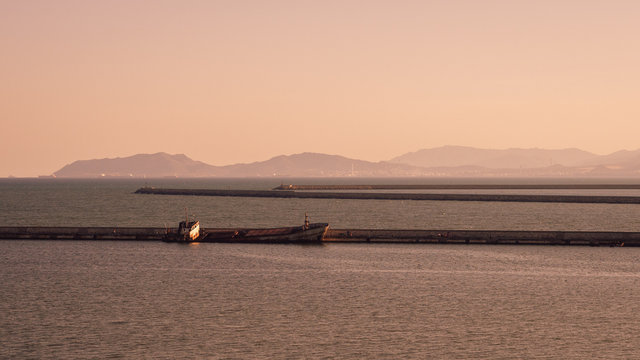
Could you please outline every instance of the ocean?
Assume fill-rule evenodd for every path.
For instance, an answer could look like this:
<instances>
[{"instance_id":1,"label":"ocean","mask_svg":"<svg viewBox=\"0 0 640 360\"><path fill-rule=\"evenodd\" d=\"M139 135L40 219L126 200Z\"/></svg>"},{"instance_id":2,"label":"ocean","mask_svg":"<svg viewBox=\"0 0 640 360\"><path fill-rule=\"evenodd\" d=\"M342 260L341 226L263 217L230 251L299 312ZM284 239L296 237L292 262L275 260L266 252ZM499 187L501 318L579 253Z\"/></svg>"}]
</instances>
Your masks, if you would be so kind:
<instances>
[{"instance_id":1,"label":"ocean","mask_svg":"<svg viewBox=\"0 0 640 360\"><path fill-rule=\"evenodd\" d=\"M640 322L634 301L640 298L640 248L613 248L538 246L379 244L273 245L217 244L170 244L158 242L67 241L29 241L0 240L0 358L91 358L336 359L461 358L638 358L640 353L636 335ZM302 224L306 211L314 222L326 222L338 228L639 231L640 205L454 202L314 199L270 199L140 195L132 194L140 186L236 189L269 189L283 183L407 183L444 182L440 179L290 179L116 180L4 179L0 181L0 226L173 226L184 217L185 208L200 220L203 227L270 227ZM583 190L577 194L638 195L638 190ZM522 190L515 193L577 193L552 190ZM534 180L552 183L559 180Z\"/></svg>"}]
</instances>

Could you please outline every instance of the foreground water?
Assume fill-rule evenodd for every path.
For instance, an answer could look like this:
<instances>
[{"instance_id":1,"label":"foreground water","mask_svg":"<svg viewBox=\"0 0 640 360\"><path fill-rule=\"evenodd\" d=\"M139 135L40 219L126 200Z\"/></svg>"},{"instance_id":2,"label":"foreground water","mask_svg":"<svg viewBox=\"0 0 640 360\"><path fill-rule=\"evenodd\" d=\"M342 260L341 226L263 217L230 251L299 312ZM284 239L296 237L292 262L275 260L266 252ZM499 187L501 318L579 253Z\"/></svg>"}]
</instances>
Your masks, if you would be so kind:
<instances>
[{"instance_id":1,"label":"foreground water","mask_svg":"<svg viewBox=\"0 0 640 360\"><path fill-rule=\"evenodd\" d=\"M635 304L640 295L640 249L622 248L440 245L386 245L344 244L312 246L208 244L190 245L135 242L43 241L0 241L0 358L506 358L638 358L640 341L636 336L640 320ZM233 226L297 224L306 210L318 221L328 221L337 227L540 229L638 230L638 209L627 205L527 204L206 198L132 195L139 182L68 181L64 182L0 181L0 218L4 225L66 225L161 226L181 217L186 205L207 225ZM181 184L200 188L208 185L268 188L270 182L192 182Z\"/></svg>"},{"instance_id":2,"label":"foreground water","mask_svg":"<svg viewBox=\"0 0 640 360\"><path fill-rule=\"evenodd\" d=\"M203 358L489 358L637 358L640 341L636 335L640 318L635 303L640 296L640 253L637 249L554 247L351 245L310 246L201 244L196 246L156 243L45 241L2 241L0 261L3 276L0 327L0 356L7 358Z\"/></svg>"}]
</instances>

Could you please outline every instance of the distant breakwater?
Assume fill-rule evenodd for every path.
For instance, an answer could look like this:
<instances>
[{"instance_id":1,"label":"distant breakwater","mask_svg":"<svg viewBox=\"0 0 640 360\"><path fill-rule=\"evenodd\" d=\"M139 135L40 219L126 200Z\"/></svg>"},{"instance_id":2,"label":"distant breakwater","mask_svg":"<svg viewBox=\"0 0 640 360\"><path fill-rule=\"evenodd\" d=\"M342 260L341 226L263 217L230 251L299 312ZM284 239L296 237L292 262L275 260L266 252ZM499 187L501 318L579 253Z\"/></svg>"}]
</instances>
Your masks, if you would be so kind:
<instances>
[{"instance_id":1,"label":"distant breakwater","mask_svg":"<svg viewBox=\"0 0 640 360\"><path fill-rule=\"evenodd\" d=\"M272 189L275 190L300 190L304 191L315 190L640 190L640 184L355 184L351 185L347 184L330 185L324 184L282 184Z\"/></svg>"},{"instance_id":2,"label":"distant breakwater","mask_svg":"<svg viewBox=\"0 0 640 360\"><path fill-rule=\"evenodd\" d=\"M342 199L365 200L410 200L433 201L469 201L492 202L527 202L562 203L611 204L640 204L640 196L592 196L570 195L525 195L503 194L440 194L408 193L378 193L356 192L323 192L283 190L230 190L208 189L169 189L149 187L144 187L134 191L137 194L172 195L205 196L234 197L288 198L317 199Z\"/></svg>"}]
</instances>

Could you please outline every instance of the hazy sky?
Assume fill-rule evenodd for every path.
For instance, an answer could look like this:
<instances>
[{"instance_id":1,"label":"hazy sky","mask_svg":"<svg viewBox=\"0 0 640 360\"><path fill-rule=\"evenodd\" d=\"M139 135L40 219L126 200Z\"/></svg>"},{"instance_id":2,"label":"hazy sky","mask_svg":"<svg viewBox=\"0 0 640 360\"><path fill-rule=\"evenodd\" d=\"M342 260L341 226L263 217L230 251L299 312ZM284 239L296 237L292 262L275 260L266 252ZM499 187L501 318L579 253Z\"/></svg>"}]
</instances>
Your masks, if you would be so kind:
<instances>
[{"instance_id":1,"label":"hazy sky","mask_svg":"<svg viewBox=\"0 0 640 360\"><path fill-rule=\"evenodd\" d=\"M527 147L556 148L576 147L601 154L640 147L640 1L539 0L305 1L172 1L0 0L0 175L31 176L50 173L75 160L158 152L181 153L214 165L265 160L276 155L309 151L336 154L372 161L387 160L402 153L449 144L491 148Z\"/></svg>"}]
</instances>

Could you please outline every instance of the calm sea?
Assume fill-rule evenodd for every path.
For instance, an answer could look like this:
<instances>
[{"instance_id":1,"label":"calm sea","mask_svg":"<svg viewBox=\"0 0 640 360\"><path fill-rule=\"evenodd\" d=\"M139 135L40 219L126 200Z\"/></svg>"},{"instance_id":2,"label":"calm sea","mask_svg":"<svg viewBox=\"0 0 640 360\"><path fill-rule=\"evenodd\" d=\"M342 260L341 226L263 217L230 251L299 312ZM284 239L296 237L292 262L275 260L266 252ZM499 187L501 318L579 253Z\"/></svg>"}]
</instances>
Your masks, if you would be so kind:
<instances>
[{"instance_id":1,"label":"calm sea","mask_svg":"<svg viewBox=\"0 0 640 360\"><path fill-rule=\"evenodd\" d=\"M152 242L30 241L0 241L0 358L212 358L216 359L363 358L640 358L640 316L635 303L640 299L640 249L530 246L333 244L318 246L209 244L187 245ZM614 205L295 199L263 199L134 195L139 186L251 189L267 189L279 185L281 180L9 180L0 180L0 225L113 226L172 226L183 217L185 207L206 227L298 225L308 211L313 221L329 222L334 228L588 230L640 231L640 205ZM621 191L584 191L578 193L640 195L637 190ZM323 183L328 180L285 180L285 182ZM340 179L329 181L362 184L363 180ZM394 182L421 183L426 181L406 179ZM385 184L390 180L366 180Z\"/></svg>"}]
</instances>

